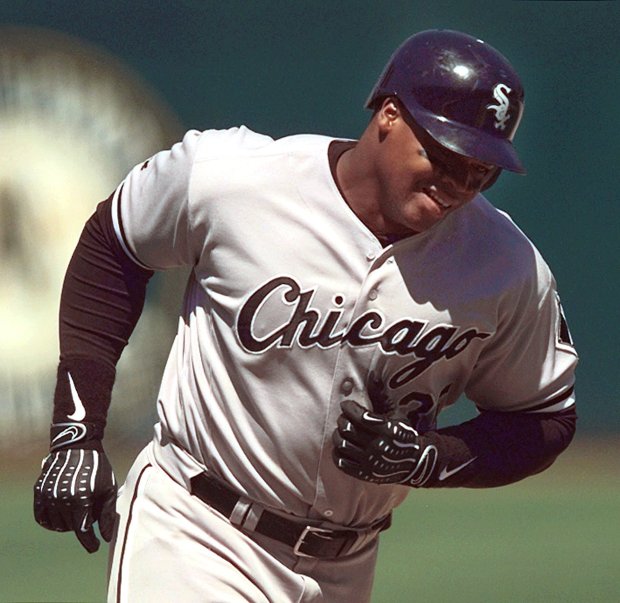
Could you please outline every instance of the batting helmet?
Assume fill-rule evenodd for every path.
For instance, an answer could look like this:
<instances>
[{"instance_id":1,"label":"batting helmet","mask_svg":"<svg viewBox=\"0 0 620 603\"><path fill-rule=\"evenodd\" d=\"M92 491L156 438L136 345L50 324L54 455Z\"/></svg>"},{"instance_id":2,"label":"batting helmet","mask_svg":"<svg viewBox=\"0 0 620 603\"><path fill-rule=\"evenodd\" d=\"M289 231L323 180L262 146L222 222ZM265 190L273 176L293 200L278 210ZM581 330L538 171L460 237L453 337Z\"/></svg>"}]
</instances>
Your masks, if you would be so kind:
<instances>
[{"instance_id":1,"label":"batting helmet","mask_svg":"<svg viewBox=\"0 0 620 603\"><path fill-rule=\"evenodd\" d=\"M392 96L399 99L417 123L433 138L442 145L462 155L518 173L526 173L511 142L522 117L524 92L518 75L505 57L485 42L460 32L448 30L427 30L412 36L395 51L367 100L366 107L373 108L379 100Z\"/></svg>"}]
</instances>

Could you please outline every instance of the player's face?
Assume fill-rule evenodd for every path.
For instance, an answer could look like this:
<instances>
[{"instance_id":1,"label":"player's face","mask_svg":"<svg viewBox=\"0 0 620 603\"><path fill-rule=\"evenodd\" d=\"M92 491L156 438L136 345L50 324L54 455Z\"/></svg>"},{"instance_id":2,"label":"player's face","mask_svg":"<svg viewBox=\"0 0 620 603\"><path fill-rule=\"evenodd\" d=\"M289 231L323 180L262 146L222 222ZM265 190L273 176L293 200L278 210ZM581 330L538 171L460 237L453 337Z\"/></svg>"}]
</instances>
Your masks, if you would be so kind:
<instances>
[{"instance_id":1,"label":"player's face","mask_svg":"<svg viewBox=\"0 0 620 603\"><path fill-rule=\"evenodd\" d=\"M439 144L415 123L408 114L397 102L388 100L384 104L378 117L382 140L380 146L377 175L381 192L379 201L386 226L396 233L405 229L421 232L428 229L443 219L449 214L472 200L494 173L494 167L455 153Z\"/></svg>"}]
</instances>

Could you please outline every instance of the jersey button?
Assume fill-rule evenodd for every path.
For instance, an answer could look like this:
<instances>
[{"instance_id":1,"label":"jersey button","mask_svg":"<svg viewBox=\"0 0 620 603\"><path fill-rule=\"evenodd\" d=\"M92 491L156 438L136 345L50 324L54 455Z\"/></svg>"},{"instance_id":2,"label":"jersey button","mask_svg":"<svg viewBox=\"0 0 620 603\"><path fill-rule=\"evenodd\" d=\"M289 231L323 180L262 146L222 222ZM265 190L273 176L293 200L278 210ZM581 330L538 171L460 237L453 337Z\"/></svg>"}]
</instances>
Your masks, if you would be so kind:
<instances>
[{"instance_id":1,"label":"jersey button","mask_svg":"<svg viewBox=\"0 0 620 603\"><path fill-rule=\"evenodd\" d=\"M353 391L353 383L352 379L348 378L347 378L345 379L344 379L341 385L341 389L342 393L346 395L350 395Z\"/></svg>"},{"instance_id":2,"label":"jersey button","mask_svg":"<svg viewBox=\"0 0 620 603\"><path fill-rule=\"evenodd\" d=\"M376 300L378 296L378 294L377 290L374 289L369 292L368 296L370 300Z\"/></svg>"},{"instance_id":3,"label":"jersey button","mask_svg":"<svg viewBox=\"0 0 620 603\"><path fill-rule=\"evenodd\" d=\"M327 517L332 517L333 515L333 510L329 509L327 509L324 511L324 515Z\"/></svg>"},{"instance_id":4,"label":"jersey button","mask_svg":"<svg viewBox=\"0 0 620 603\"><path fill-rule=\"evenodd\" d=\"M372 261L376 258L376 254L373 250L369 250L366 255L366 257L368 261Z\"/></svg>"}]
</instances>

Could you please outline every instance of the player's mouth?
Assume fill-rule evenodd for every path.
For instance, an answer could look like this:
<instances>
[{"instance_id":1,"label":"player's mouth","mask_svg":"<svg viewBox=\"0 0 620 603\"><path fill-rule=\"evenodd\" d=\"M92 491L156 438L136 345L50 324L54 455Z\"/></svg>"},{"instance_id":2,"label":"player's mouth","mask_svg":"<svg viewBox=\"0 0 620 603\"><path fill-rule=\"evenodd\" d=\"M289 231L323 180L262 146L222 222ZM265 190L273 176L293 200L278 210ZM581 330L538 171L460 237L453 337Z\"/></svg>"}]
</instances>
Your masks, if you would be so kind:
<instances>
[{"instance_id":1,"label":"player's mouth","mask_svg":"<svg viewBox=\"0 0 620 603\"><path fill-rule=\"evenodd\" d=\"M451 208L453 204L453 200L447 198L439 194L439 192L435 186L431 184L431 186L423 189L424 194L425 194L443 211L447 211Z\"/></svg>"}]
</instances>

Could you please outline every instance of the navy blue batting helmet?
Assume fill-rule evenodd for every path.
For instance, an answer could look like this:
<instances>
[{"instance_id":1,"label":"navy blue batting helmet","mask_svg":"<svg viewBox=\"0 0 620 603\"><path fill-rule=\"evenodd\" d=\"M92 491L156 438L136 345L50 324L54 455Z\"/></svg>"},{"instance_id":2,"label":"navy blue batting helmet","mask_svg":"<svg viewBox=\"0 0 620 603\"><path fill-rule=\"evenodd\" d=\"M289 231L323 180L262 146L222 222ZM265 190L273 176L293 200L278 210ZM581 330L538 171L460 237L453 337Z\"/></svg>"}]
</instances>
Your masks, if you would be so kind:
<instances>
[{"instance_id":1,"label":"navy blue batting helmet","mask_svg":"<svg viewBox=\"0 0 620 603\"><path fill-rule=\"evenodd\" d=\"M526 172L512 143L523 112L524 102L524 91L518 75L505 57L483 41L463 33L449 30L427 30L414 35L408 39L395 51L365 104L369 108L374 108L379 101L387 97L397 97L417 123L440 144L462 155L518 173Z\"/></svg>"}]
</instances>

